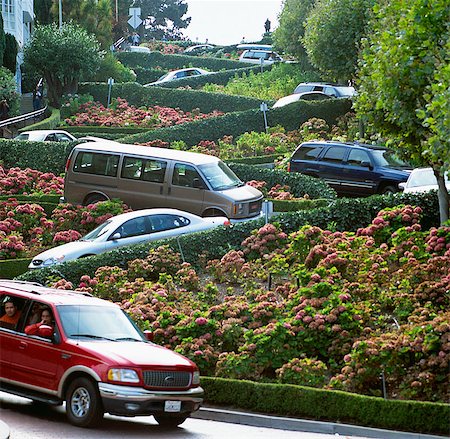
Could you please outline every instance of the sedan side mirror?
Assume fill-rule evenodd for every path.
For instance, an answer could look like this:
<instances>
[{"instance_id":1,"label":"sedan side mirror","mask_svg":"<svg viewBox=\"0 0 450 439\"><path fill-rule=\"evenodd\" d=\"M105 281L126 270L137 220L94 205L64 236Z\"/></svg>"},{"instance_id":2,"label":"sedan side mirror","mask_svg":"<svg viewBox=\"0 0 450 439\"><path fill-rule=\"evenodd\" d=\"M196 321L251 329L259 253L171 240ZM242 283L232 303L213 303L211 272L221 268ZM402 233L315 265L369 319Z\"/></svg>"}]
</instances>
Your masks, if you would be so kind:
<instances>
[{"instance_id":1,"label":"sedan side mirror","mask_svg":"<svg viewBox=\"0 0 450 439\"><path fill-rule=\"evenodd\" d=\"M116 233L114 233L111 238L113 241L116 240L120 239L123 236L118 232Z\"/></svg>"},{"instance_id":2,"label":"sedan side mirror","mask_svg":"<svg viewBox=\"0 0 450 439\"><path fill-rule=\"evenodd\" d=\"M400 191L404 191L406 187L406 182L400 182L398 185L398 187Z\"/></svg>"}]
</instances>

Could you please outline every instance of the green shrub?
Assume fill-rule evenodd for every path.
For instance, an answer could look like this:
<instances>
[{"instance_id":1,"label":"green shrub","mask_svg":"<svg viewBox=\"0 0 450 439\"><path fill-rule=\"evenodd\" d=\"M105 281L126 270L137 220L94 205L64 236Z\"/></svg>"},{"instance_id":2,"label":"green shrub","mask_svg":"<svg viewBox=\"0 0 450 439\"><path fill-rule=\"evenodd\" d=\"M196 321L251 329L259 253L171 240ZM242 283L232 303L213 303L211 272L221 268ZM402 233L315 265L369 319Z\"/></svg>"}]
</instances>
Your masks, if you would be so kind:
<instances>
[{"instance_id":1,"label":"green shrub","mask_svg":"<svg viewBox=\"0 0 450 439\"><path fill-rule=\"evenodd\" d=\"M166 70L172 70L186 68L195 66L201 68L211 71L229 70L231 69L242 68L243 64L239 61L235 61L219 58L207 58L184 55L177 55L163 54L159 52L151 52L150 54L127 52L121 52L116 54L116 57L125 65L131 68L133 68L138 66L146 68L154 68L157 66Z\"/></svg>"},{"instance_id":2,"label":"green shrub","mask_svg":"<svg viewBox=\"0 0 450 439\"><path fill-rule=\"evenodd\" d=\"M98 82L107 82L109 78L113 78L116 83L132 82L136 80L136 74L128 67L123 64L112 54L108 52L102 61L99 69L94 76L86 79L87 81Z\"/></svg>"},{"instance_id":3,"label":"green shrub","mask_svg":"<svg viewBox=\"0 0 450 439\"><path fill-rule=\"evenodd\" d=\"M273 199L269 200L273 203L273 208L274 212L293 212L302 210L310 210L321 207L325 207L330 203L330 199L311 199L289 200L282 200Z\"/></svg>"},{"instance_id":4,"label":"green shrub","mask_svg":"<svg viewBox=\"0 0 450 439\"><path fill-rule=\"evenodd\" d=\"M257 220L239 223L227 228L223 227L211 230L170 239L135 245L119 249L96 256L68 262L60 265L56 268L46 268L26 273L18 279L40 282L44 284L53 277L63 277L77 285L81 276L86 275L93 277L97 268L104 266L117 266L121 268L126 268L129 261L139 258L143 259L148 255L149 249L165 244L169 245L175 251L182 249L185 260L193 265L198 265L198 256L203 254L208 259L219 259L230 250L239 248L242 241L251 234L251 231L259 228L265 223L262 218ZM339 231L355 231L359 228L367 226L381 209L402 204L416 205L422 207L424 214L422 222L424 228L429 228L439 224L439 210L437 196L434 192L426 194L398 194L394 196L374 196L366 198L350 199L337 199L327 206L304 211L280 213L273 220L277 222L285 233L296 231L306 224L314 225L323 229L332 228Z\"/></svg>"},{"instance_id":5,"label":"green shrub","mask_svg":"<svg viewBox=\"0 0 450 439\"><path fill-rule=\"evenodd\" d=\"M8 117L12 117L19 114L20 104L20 97L16 90L16 85L14 75L8 68L4 67L0 67L0 101L4 99L6 100L9 106L9 112Z\"/></svg>"},{"instance_id":6,"label":"green shrub","mask_svg":"<svg viewBox=\"0 0 450 439\"><path fill-rule=\"evenodd\" d=\"M256 383L249 381L202 377L201 384L205 391L207 404L232 407L247 410L284 416L290 416L344 423L351 423L371 427L423 433L448 434L449 430L448 420L450 416L450 406L446 404L412 401L388 400L338 391L334 391L291 385Z\"/></svg>"},{"instance_id":7,"label":"green shrub","mask_svg":"<svg viewBox=\"0 0 450 439\"><path fill-rule=\"evenodd\" d=\"M26 258L22 259L2 260L0 262L0 279L12 279L26 272L31 261L31 259Z\"/></svg>"}]
</instances>

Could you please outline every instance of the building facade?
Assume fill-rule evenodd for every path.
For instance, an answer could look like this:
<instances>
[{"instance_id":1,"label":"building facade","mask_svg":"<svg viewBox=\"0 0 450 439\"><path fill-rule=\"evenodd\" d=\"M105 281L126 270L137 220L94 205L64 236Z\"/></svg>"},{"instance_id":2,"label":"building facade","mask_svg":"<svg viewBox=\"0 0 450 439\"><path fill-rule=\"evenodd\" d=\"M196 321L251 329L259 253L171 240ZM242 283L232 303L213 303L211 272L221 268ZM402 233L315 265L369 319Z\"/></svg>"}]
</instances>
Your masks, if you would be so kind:
<instances>
[{"instance_id":1,"label":"building facade","mask_svg":"<svg viewBox=\"0 0 450 439\"><path fill-rule=\"evenodd\" d=\"M23 61L23 48L26 42L30 39L33 28L34 17L33 6L33 0L0 0L0 10L2 14L4 25L4 32L13 35L18 43L19 47L19 52L17 56L16 81L18 85L18 91L21 92L21 79L20 66Z\"/></svg>"}]
</instances>

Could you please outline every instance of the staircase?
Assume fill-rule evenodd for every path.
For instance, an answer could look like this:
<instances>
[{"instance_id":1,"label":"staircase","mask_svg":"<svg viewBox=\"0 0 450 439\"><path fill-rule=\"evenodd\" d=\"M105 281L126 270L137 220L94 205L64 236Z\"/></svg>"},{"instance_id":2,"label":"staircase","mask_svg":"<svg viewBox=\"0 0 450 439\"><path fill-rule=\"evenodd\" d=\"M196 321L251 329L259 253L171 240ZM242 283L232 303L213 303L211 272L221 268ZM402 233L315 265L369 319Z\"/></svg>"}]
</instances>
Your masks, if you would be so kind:
<instances>
[{"instance_id":1,"label":"staircase","mask_svg":"<svg viewBox=\"0 0 450 439\"><path fill-rule=\"evenodd\" d=\"M24 93L26 94L22 94L21 98L20 107L20 114L25 114L33 111L33 102L32 93Z\"/></svg>"}]
</instances>

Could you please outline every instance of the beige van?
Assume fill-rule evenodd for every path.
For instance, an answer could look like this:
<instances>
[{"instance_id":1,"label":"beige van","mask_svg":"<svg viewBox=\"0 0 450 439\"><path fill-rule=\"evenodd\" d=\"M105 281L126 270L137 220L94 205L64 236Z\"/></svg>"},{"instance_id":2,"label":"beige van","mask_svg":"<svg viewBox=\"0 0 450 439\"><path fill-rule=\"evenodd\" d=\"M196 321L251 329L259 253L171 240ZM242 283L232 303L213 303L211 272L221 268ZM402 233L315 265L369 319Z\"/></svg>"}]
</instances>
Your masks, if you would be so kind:
<instances>
[{"instance_id":1,"label":"beige van","mask_svg":"<svg viewBox=\"0 0 450 439\"><path fill-rule=\"evenodd\" d=\"M204 154L160 148L123 144L107 141L78 144L74 148L67 160L63 202L86 205L98 201L119 198L134 210L155 207L172 207L202 216L226 216L231 219L243 219L259 215L262 207L263 196L260 191L243 183L226 164L216 157Z\"/></svg>"}]
</instances>

